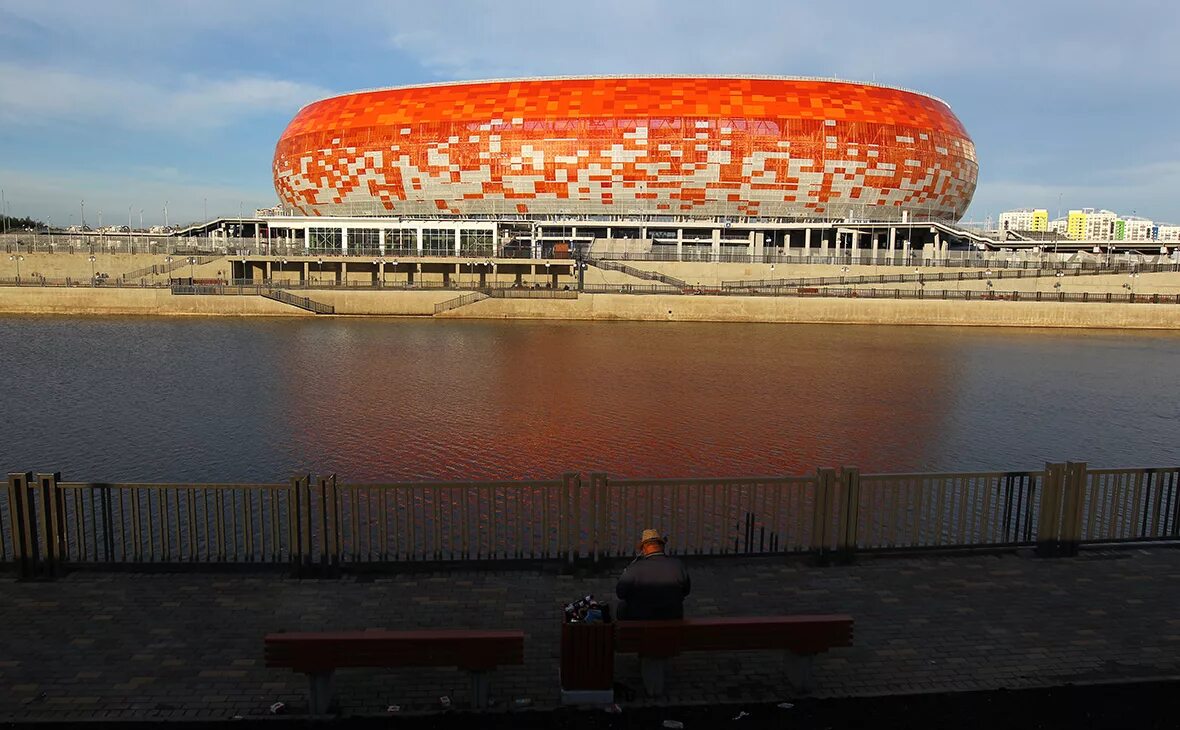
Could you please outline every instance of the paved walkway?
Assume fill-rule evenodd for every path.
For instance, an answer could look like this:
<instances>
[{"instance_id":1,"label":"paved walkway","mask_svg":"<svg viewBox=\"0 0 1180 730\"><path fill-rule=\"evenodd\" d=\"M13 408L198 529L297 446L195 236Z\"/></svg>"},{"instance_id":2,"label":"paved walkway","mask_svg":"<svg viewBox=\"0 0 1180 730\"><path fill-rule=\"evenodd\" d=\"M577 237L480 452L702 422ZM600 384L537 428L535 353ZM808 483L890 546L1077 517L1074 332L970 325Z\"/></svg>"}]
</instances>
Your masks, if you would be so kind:
<instances>
[{"instance_id":1,"label":"paved walkway","mask_svg":"<svg viewBox=\"0 0 1180 730\"><path fill-rule=\"evenodd\" d=\"M569 577L541 571L469 570L322 581L288 579L275 574L139 574L78 572L54 583L22 583L0 577L0 720L129 719L211 719L265 715L270 704L282 700L294 714L305 708L303 676L262 666L262 635L274 630L446 627L525 628L526 664L493 675L493 696L502 701L529 696L538 708L557 704L559 605L586 592L609 596L615 576ZM1083 553L1079 558L1044 560L1025 555L877 558L844 567L813 567L801 559L728 559L690 563L695 588L687 609L697 616L845 612L856 619L855 647L822 654L815 667L818 696L849 696L1080 683L1180 675L1180 549L1152 548ZM771 651L684 655L669 662L668 702L765 701L787 697L780 656ZM346 670L336 676L342 712L372 714L396 703L408 709L433 709L443 694L462 706L467 702L466 676L451 669ZM617 658L617 680L641 689L636 658Z\"/></svg>"}]
</instances>

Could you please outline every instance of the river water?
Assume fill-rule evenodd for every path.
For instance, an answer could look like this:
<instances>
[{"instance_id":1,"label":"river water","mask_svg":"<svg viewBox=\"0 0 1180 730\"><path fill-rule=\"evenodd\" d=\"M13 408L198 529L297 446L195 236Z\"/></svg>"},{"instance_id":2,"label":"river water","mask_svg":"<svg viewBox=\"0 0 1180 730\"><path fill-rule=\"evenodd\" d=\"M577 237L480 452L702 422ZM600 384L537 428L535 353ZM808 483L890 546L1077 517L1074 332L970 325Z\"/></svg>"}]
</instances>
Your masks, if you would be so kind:
<instances>
[{"instance_id":1,"label":"river water","mask_svg":"<svg viewBox=\"0 0 1180 730\"><path fill-rule=\"evenodd\" d=\"M376 318L272 319L0 317L0 371L3 375L0 465L5 471L61 471L67 481L280 481L295 473L337 473L347 481L553 477L564 471L603 471L622 476L722 476L805 473L822 466L856 465L866 472L1033 469L1050 460L1087 460L1092 467L1168 466L1180 463L1180 402L1176 390L1180 334L1097 331L757 324L444 321Z\"/></svg>"}]
</instances>

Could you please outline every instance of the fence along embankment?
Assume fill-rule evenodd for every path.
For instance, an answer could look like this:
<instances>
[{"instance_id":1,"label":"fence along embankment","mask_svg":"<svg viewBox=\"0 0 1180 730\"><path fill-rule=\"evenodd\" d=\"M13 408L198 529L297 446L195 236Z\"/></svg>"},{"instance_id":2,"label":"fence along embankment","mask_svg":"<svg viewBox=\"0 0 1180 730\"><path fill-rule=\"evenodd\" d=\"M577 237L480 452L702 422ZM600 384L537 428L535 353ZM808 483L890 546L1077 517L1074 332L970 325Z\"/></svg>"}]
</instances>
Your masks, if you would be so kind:
<instances>
[{"instance_id":1,"label":"fence along embankment","mask_svg":"<svg viewBox=\"0 0 1180 730\"><path fill-rule=\"evenodd\" d=\"M54 576L68 568L117 565L270 564L315 571L422 562L546 560L570 563L631 556L635 534L650 526L667 535L673 552L692 555L762 555L809 553L821 558L891 550L1036 547L1041 555L1072 554L1083 544L1180 539L1180 467L1088 470L1086 463L1048 463L1044 470L921 474L862 474L855 467L825 468L800 476L681 479L617 479L601 473L566 473L559 480L350 484L331 477L300 476L283 483L214 484L70 482L55 474L10 473L6 490L0 490L0 562L13 564L21 576Z\"/></svg>"}]
</instances>

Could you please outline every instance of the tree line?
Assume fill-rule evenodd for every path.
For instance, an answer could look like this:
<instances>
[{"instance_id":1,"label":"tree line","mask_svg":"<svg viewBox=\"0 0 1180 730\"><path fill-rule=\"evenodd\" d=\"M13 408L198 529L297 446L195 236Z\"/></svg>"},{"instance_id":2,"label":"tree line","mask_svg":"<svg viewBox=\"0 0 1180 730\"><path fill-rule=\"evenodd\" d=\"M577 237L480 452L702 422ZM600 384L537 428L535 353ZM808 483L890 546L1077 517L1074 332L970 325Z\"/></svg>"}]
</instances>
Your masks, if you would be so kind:
<instances>
[{"instance_id":1,"label":"tree line","mask_svg":"<svg viewBox=\"0 0 1180 730\"><path fill-rule=\"evenodd\" d=\"M43 229L46 227L44 222L28 217L19 218L5 215L0 215L0 230L8 231L13 230L23 230L27 228L31 228L35 230Z\"/></svg>"}]
</instances>

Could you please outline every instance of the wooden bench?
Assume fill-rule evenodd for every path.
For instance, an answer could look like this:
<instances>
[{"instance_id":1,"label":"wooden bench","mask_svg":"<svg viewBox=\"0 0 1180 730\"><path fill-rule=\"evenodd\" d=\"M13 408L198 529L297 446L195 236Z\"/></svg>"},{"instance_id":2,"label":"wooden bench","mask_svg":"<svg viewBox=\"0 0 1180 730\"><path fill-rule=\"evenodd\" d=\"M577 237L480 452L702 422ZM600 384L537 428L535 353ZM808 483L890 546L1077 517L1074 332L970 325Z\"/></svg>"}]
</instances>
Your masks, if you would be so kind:
<instances>
[{"instance_id":1,"label":"wooden bench","mask_svg":"<svg viewBox=\"0 0 1180 730\"><path fill-rule=\"evenodd\" d=\"M362 631L277 633L265 635L265 666L291 669L309 676L309 714L316 715L328 713L333 697L333 673L337 668L384 667L452 666L470 672L473 706L486 707L488 696L488 672L499 666L523 664L524 631L518 630L423 630L405 631L366 630Z\"/></svg>"},{"instance_id":2,"label":"wooden bench","mask_svg":"<svg viewBox=\"0 0 1180 730\"><path fill-rule=\"evenodd\" d=\"M800 691L810 691L813 656L830 648L852 646L854 620L848 615L798 615L790 616L720 618L692 618L681 620L647 621L621 621L617 623L616 652L640 655L644 686L649 695L663 695L666 659L684 652L693 651L779 650L785 652L787 680Z\"/></svg>"}]
</instances>

